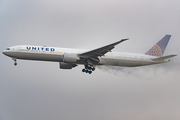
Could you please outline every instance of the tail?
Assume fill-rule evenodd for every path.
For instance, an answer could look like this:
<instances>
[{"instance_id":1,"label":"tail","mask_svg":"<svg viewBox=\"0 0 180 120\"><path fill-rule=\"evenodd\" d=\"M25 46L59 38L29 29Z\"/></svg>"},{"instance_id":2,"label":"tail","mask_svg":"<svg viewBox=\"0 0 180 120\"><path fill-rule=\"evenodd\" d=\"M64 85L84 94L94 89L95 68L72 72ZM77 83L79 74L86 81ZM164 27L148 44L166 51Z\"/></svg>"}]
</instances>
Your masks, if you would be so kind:
<instances>
[{"instance_id":1,"label":"tail","mask_svg":"<svg viewBox=\"0 0 180 120\"><path fill-rule=\"evenodd\" d=\"M161 57L163 54L170 39L171 35L165 35L160 41L153 46L150 50L145 53L147 55L156 56Z\"/></svg>"}]
</instances>

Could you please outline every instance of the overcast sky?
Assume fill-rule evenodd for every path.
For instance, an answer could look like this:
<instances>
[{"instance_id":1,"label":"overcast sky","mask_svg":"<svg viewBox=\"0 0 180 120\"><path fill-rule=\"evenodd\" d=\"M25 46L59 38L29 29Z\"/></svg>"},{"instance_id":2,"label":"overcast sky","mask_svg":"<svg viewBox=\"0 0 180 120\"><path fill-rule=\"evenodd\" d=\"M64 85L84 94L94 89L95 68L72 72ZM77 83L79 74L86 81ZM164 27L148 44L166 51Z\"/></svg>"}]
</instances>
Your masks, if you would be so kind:
<instances>
[{"instance_id":1,"label":"overcast sky","mask_svg":"<svg viewBox=\"0 0 180 120\"><path fill-rule=\"evenodd\" d=\"M170 63L143 67L131 68L109 67L99 67L91 75L80 72L84 66L79 66L71 70L63 70L59 69L59 63L51 62L28 61L18 60L18 64L15 68L13 61L9 58L0 53L0 120L93 120L179 120L180 118L180 62L180 56L172 58ZM141 53L145 53L166 34L171 34L172 36L164 54L167 55L172 54L176 54L180 55L180 38L179 34L180 30L180 1L176 0L84 0L38 0L34 1L30 0L0 0L0 50L2 51L7 47L15 45L42 45L63 47L89 49L93 49L99 47L115 42L123 38L129 38L131 39L118 45L113 51Z\"/></svg>"}]
</instances>

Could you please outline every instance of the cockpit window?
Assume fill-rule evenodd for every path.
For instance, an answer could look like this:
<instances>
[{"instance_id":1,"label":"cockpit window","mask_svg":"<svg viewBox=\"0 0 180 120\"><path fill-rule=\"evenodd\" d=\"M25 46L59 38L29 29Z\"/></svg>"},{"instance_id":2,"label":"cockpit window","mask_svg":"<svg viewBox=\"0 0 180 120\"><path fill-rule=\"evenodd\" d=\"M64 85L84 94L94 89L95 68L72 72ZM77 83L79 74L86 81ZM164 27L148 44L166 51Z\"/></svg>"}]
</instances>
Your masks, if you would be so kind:
<instances>
[{"instance_id":1,"label":"cockpit window","mask_svg":"<svg viewBox=\"0 0 180 120\"><path fill-rule=\"evenodd\" d=\"M10 50L10 48L6 48L6 50Z\"/></svg>"}]
</instances>

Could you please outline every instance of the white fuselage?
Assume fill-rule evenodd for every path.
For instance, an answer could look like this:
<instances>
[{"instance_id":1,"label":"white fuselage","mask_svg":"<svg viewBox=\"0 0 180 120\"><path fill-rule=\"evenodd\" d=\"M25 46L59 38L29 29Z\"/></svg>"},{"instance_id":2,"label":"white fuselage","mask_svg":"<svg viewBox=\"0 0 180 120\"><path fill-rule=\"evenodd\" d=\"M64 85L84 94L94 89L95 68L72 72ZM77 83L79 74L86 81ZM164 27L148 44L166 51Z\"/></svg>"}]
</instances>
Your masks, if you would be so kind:
<instances>
[{"instance_id":1,"label":"white fuselage","mask_svg":"<svg viewBox=\"0 0 180 120\"><path fill-rule=\"evenodd\" d=\"M27 45L20 45L22 46L17 46L9 47L9 50L4 50L3 53L8 56L14 58L18 59L33 60L47 61L60 62L64 62L64 58L63 57L64 53L77 54L82 53L87 51L89 50L75 49L64 48L54 47L37 46ZM96 65L105 65L118 66L122 66L131 67L148 65L162 63L167 62L169 62L164 60L162 61L154 61L151 59L157 58L159 57L153 56L142 54L128 53L116 52L110 52L101 57L99 57L100 62ZM83 63L76 61L78 62L73 64L83 64Z\"/></svg>"}]
</instances>

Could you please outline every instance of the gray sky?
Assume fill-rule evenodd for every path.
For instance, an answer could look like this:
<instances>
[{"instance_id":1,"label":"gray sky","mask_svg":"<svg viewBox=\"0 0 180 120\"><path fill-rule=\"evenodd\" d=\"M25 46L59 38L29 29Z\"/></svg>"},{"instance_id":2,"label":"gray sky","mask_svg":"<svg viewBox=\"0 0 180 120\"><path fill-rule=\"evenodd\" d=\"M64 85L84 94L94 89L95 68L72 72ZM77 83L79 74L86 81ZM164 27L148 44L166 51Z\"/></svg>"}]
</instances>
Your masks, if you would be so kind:
<instances>
[{"instance_id":1,"label":"gray sky","mask_svg":"<svg viewBox=\"0 0 180 120\"><path fill-rule=\"evenodd\" d=\"M18 60L18 66L14 67L12 59L0 54L0 113L0 120L7 120L63 120L133 120L179 120L180 116L180 79L179 75L180 69L180 57L178 56L172 59L170 63L145 67L131 68L105 67L100 67L91 75L85 74L81 72L83 66L79 66L71 70L63 70L59 69L59 63ZM179 40L180 22L180 2L176 0L120 0L88 0L84 1L76 0L68 0L64 1L54 0L40 0L36 1L28 0L0 0L0 50L2 51L8 46L28 44L33 45L42 45L63 47L89 49L93 49L114 42L123 38L130 38L130 40L119 45L112 51L127 52L144 53L148 50L166 34L171 34L172 36L164 55L175 54L180 55Z\"/></svg>"}]
</instances>

